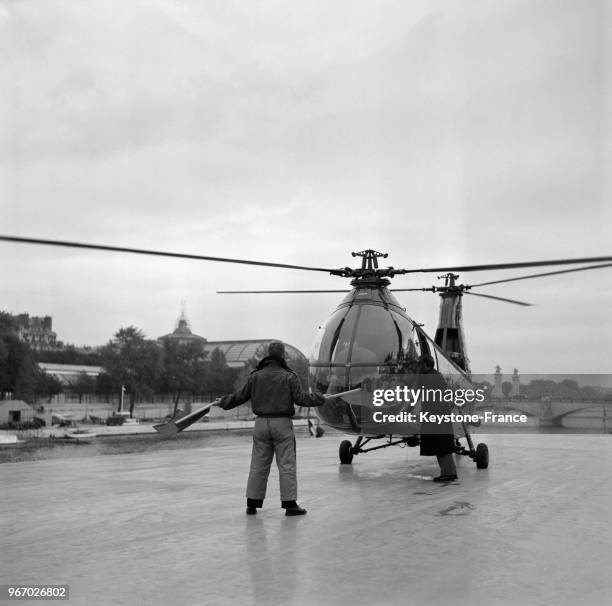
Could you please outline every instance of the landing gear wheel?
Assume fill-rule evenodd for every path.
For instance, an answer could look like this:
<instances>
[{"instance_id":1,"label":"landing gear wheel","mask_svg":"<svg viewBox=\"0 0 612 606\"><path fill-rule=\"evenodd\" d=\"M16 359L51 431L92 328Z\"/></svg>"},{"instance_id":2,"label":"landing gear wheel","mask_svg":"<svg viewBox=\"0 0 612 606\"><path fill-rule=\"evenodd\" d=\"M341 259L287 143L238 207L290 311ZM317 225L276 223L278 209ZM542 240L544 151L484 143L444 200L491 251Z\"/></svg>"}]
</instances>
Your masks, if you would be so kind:
<instances>
[{"instance_id":1,"label":"landing gear wheel","mask_svg":"<svg viewBox=\"0 0 612 606\"><path fill-rule=\"evenodd\" d=\"M476 448L474 460L478 469L484 469L488 468L489 462L489 453L487 445L483 443L479 443Z\"/></svg>"},{"instance_id":2,"label":"landing gear wheel","mask_svg":"<svg viewBox=\"0 0 612 606\"><path fill-rule=\"evenodd\" d=\"M353 451L351 442L349 440L345 440L340 443L339 450L339 456L341 464L351 464L353 457Z\"/></svg>"}]
</instances>

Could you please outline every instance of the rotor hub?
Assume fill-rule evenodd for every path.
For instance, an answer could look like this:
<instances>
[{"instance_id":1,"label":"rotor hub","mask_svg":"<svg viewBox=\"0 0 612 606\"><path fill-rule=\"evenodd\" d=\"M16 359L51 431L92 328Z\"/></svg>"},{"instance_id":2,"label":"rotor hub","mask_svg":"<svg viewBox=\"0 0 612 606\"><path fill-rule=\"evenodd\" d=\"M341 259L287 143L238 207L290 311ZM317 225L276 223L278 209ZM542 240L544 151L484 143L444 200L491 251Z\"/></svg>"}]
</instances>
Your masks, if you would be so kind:
<instances>
[{"instance_id":1,"label":"rotor hub","mask_svg":"<svg viewBox=\"0 0 612 606\"><path fill-rule=\"evenodd\" d=\"M456 280L459 278L459 274L455 274L451 272L438 276L438 279L444 279L445 283L444 286L437 286L433 287L433 292L436 292L444 294L452 294L461 296L463 292L468 291L471 287L467 285L460 284L456 284Z\"/></svg>"},{"instance_id":2,"label":"rotor hub","mask_svg":"<svg viewBox=\"0 0 612 606\"><path fill-rule=\"evenodd\" d=\"M372 249L365 250L351 253L352 257L362 257L362 263L361 268L353 268L347 267L331 271L329 274L347 278L354 278L352 285L361 285L386 286L390 282L384 278L393 278L397 273L405 273L404 270L396 270L392 267L383 268L379 268L378 263L378 258L387 258L389 254L379 252Z\"/></svg>"}]
</instances>

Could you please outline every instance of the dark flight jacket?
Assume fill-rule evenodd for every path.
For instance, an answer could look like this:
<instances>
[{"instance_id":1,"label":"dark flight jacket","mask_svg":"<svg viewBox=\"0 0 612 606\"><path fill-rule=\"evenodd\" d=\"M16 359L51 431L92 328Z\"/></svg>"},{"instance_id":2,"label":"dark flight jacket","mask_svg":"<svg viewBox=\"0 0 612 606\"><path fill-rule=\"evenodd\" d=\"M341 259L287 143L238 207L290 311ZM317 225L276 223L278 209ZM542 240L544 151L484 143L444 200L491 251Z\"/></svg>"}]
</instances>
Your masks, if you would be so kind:
<instances>
[{"instance_id":1,"label":"dark flight jacket","mask_svg":"<svg viewBox=\"0 0 612 606\"><path fill-rule=\"evenodd\" d=\"M294 405L311 407L322 405L326 401L320 396L307 394L302 389L297 375L273 358L263 358L257 370L250 374L245 385L239 390L221 399L219 406L225 410L231 409L251 400L253 413L258 416L283 417L293 417L295 413Z\"/></svg>"}]
</instances>

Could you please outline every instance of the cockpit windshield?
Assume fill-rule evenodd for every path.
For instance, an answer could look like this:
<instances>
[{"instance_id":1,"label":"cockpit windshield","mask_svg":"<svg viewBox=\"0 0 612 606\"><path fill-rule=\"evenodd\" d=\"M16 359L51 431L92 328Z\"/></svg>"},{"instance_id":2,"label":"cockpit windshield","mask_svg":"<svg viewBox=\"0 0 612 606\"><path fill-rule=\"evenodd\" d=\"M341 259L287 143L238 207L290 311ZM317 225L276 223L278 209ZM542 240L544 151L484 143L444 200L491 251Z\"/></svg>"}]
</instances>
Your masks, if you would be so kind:
<instances>
[{"instance_id":1,"label":"cockpit windshield","mask_svg":"<svg viewBox=\"0 0 612 606\"><path fill-rule=\"evenodd\" d=\"M338 309L320 329L315 341L311 358L311 364L354 365L396 365L410 359L417 359L420 347L419 343L415 340L414 324L406 317L388 308L378 305L361 304Z\"/></svg>"}]
</instances>

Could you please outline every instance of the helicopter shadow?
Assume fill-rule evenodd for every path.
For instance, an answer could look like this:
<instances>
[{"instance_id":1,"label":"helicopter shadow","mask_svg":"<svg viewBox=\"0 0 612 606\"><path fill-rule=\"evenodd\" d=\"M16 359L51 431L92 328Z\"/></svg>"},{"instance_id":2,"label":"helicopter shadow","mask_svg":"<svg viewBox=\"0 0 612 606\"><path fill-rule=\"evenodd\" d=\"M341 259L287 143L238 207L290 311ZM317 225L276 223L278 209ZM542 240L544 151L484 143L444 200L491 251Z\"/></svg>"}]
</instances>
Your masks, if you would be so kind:
<instances>
[{"instance_id":1,"label":"helicopter shadow","mask_svg":"<svg viewBox=\"0 0 612 606\"><path fill-rule=\"evenodd\" d=\"M338 476L340 481L348 484L355 482L376 485L388 486L390 481L397 478L398 484L402 484L408 481L418 482L420 486L424 482L430 482L434 476L430 473L428 468L423 469L422 465L417 463L406 465L397 465L375 468L362 468L352 465L338 464Z\"/></svg>"},{"instance_id":2,"label":"helicopter shadow","mask_svg":"<svg viewBox=\"0 0 612 606\"><path fill-rule=\"evenodd\" d=\"M360 489L372 488L376 490L389 491L391 485L405 493L408 488L413 496L437 496L441 490L461 486L461 481L457 480L449 482L434 483L433 478L440 473L435 464L416 462L409 464L388 466L384 468L359 468L359 466L338 464L338 480L346 487L354 485Z\"/></svg>"}]
</instances>

